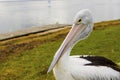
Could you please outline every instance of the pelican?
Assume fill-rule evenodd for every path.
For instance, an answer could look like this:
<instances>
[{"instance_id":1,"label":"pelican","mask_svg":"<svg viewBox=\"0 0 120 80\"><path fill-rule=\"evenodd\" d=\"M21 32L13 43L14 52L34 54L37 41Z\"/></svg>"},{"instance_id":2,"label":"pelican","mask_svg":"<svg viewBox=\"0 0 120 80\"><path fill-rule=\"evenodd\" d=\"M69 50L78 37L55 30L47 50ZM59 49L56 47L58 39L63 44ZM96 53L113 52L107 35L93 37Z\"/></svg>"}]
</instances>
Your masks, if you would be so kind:
<instances>
[{"instance_id":1,"label":"pelican","mask_svg":"<svg viewBox=\"0 0 120 80\"><path fill-rule=\"evenodd\" d=\"M52 69L56 80L120 80L120 68L118 68L117 64L116 64L110 60L106 58L101 56L89 55L70 56L70 53L72 49L77 42L86 38L91 32L93 28L93 20L92 16L91 11L87 9L82 9L84 10L80 10L76 15L71 29L67 36L60 47L56 53L52 62L48 70L48 74Z\"/></svg>"}]
</instances>

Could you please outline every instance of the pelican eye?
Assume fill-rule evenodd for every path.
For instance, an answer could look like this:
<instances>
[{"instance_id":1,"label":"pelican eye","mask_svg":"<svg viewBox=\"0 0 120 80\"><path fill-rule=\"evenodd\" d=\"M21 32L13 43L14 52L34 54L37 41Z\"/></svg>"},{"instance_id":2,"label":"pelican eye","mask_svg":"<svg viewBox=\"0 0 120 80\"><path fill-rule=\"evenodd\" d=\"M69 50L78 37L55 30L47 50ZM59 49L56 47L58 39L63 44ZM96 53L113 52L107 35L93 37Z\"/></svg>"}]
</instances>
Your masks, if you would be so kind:
<instances>
[{"instance_id":1,"label":"pelican eye","mask_svg":"<svg viewBox=\"0 0 120 80\"><path fill-rule=\"evenodd\" d=\"M81 23L82 19L79 19L76 24L80 25L79 24Z\"/></svg>"},{"instance_id":2,"label":"pelican eye","mask_svg":"<svg viewBox=\"0 0 120 80\"><path fill-rule=\"evenodd\" d=\"M79 19L78 22L81 22L82 20L83 19Z\"/></svg>"}]
</instances>

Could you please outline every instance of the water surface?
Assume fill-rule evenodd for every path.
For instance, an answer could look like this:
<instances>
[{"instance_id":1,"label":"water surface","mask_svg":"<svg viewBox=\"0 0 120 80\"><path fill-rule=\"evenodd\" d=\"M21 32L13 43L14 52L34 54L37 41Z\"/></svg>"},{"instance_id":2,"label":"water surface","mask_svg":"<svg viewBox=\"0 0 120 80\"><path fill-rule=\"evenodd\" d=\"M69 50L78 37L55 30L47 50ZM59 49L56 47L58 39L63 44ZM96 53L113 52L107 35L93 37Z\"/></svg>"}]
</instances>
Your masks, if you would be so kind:
<instances>
[{"instance_id":1,"label":"water surface","mask_svg":"<svg viewBox=\"0 0 120 80\"><path fill-rule=\"evenodd\" d=\"M94 20L96 22L109 20L120 19L120 0L53 0L50 2L49 2L46 0L42 0L40 1L0 1L0 33L10 32L13 31L17 30L31 27L35 27L45 25L58 23L63 24L72 24L74 16L79 10L84 9L86 8L91 10L93 14Z\"/></svg>"}]
</instances>

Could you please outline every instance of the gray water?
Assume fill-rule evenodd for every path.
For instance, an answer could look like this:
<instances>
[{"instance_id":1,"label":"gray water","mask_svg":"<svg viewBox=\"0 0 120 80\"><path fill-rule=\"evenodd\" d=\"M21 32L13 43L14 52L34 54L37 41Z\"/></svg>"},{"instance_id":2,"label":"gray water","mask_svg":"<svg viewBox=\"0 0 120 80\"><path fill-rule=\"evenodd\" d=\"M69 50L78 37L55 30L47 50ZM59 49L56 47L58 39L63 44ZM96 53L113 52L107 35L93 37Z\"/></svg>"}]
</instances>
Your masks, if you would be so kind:
<instances>
[{"instance_id":1,"label":"gray water","mask_svg":"<svg viewBox=\"0 0 120 80\"><path fill-rule=\"evenodd\" d=\"M51 0L51 2L48 2L48 0L36 1L27 1L21 0L23 1L19 1L15 0L17 1L0 1L0 33L10 32L13 31L22 29L31 27L35 27L44 25L60 23L58 24L72 24L74 16L78 11L82 9L86 9L86 8L91 10L93 14L94 20L96 22L104 21L109 20L120 19L120 0Z\"/></svg>"}]
</instances>

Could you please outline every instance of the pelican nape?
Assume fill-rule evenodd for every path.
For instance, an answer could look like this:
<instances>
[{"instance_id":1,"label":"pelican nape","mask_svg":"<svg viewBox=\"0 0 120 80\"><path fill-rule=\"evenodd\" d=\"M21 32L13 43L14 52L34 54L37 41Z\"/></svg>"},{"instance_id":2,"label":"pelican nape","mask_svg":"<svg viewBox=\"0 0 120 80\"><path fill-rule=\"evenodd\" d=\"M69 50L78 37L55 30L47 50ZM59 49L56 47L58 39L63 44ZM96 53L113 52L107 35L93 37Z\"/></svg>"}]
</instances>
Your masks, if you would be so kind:
<instances>
[{"instance_id":1,"label":"pelican nape","mask_svg":"<svg viewBox=\"0 0 120 80\"><path fill-rule=\"evenodd\" d=\"M53 70L56 80L120 80L120 69L115 63L110 60L100 56L85 55L75 56L70 56L70 53L74 45L79 41L87 37L91 32L93 28L93 21L91 13L88 9L85 9L80 11L76 14L74 22L70 31L60 47L56 53L52 62L48 70L49 73L53 68Z\"/></svg>"}]
</instances>

